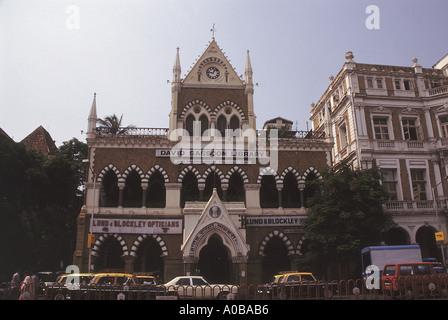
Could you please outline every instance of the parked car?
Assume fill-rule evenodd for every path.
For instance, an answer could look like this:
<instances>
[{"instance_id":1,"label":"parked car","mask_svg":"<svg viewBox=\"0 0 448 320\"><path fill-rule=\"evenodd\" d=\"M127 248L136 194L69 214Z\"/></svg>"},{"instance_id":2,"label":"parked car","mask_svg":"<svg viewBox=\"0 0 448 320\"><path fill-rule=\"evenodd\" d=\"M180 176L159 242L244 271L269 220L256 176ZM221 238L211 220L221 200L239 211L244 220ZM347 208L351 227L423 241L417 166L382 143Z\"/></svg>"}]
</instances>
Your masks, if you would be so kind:
<instances>
[{"instance_id":1,"label":"parked car","mask_svg":"<svg viewBox=\"0 0 448 320\"><path fill-rule=\"evenodd\" d=\"M97 273L92 280L86 293L86 299L115 300L133 300L131 299L146 300L155 299L158 295L162 296L165 292L164 286L143 284L135 274L119 273ZM146 280L153 279L146 277Z\"/></svg>"},{"instance_id":2,"label":"parked car","mask_svg":"<svg viewBox=\"0 0 448 320\"><path fill-rule=\"evenodd\" d=\"M46 286L46 299L55 300L69 300L79 299L81 290L86 289L89 284L95 275L87 273L78 273L76 274L67 274L61 275L56 283L53 283Z\"/></svg>"},{"instance_id":3,"label":"parked car","mask_svg":"<svg viewBox=\"0 0 448 320\"><path fill-rule=\"evenodd\" d=\"M166 291L166 295L175 295L181 299L216 299L231 300L235 299L238 292L238 287L236 286L224 284L211 284L201 276L180 276L175 278L163 285Z\"/></svg>"},{"instance_id":4,"label":"parked car","mask_svg":"<svg viewBox=\"0 0 448 320\"><path fill-rule=\"evenodd\" d=\"M309 299L324 298L331 299L337 291L337 287L331 283L326 283L323 281L318 281L311 272L290 272L284 274L280 277L279 277L277 282L271 285L272 294L272 298L284 300L287 299Z\"/></svg>"},{"instance_id":5,"label":"parked car","mask_svg":"<svg viewBox=\"0 0 448 320\"><path fill-rule=\"evenodd\" d=\"M58 274L54 272L49 271L45 272L37 272L36 275L38 277L39 281L38 290L38 294L46 293L45 292L46 288L57 282L58 278Z\"/></svg>"},{"instance_id":6,"label":"parked car","mask_svg":"<svg viewBox=\"0 0 448 320\"><path fill-rule=\"evenodd\" d=\"M154 276L148 275L141 275L137 274L136 276L138 280L141 285L153 285L157 284L156 282L156 278Z\"/></svg>"},{"instance_id":7,"label":"parked car","mask_svg":"<svg viewBox=\"0 0 448 320\"><path fill-rule=\"evenodd\" d=\"M406 263L398 263L386 264L383 269L381 280L383 287L383 291L387 294L406 296L413 296L417 294L436 294L447 290L445 282L448 276L445 269L440 263L434 262L410 262Z\"/></svg>"}]
</instances>

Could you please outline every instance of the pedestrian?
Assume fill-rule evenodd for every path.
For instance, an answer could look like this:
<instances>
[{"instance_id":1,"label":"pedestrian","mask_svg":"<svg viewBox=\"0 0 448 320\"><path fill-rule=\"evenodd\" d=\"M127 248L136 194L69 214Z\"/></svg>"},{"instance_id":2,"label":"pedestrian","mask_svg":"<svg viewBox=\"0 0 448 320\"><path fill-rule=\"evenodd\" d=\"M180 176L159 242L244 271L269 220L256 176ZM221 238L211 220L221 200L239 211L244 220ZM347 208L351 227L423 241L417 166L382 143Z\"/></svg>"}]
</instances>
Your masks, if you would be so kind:
<instances>
[{"instance_id":1,"label":"pedestrian","mask_svg":"<svg viewBox=\"0 0 448 320\"><path fill-rule=\"evenodd\" d=\"M32 276L32 279L34 287L34 299L36 299L37 300L39 292L39 289L40 281L38 277L35 272L34 272Z\"/></svg>"},{"instance_id":2,"label":"pedestrian","mask_svg":"<svg viewBox=\"0 0 448 320\"><path fill-rule=\"evenodd\" d=\"M34 300L35 296L33 279L32 278L29 272L25 272L25 277L21 285L21 293L19 299L20 300Z\"/></svg>"},{"instance_id":3,"label":"pedestrian","mask_svg":"<svg viewBox=\"0 0 448 320\"><path fill-rule=\"evenodd\" d=\"M13 274L10 286L11 291L10 298L14 300L18 299L19 295L20 287L21 283L21 279L20 274L21 273L17 272Z\"/></svg>"}]
</instances>

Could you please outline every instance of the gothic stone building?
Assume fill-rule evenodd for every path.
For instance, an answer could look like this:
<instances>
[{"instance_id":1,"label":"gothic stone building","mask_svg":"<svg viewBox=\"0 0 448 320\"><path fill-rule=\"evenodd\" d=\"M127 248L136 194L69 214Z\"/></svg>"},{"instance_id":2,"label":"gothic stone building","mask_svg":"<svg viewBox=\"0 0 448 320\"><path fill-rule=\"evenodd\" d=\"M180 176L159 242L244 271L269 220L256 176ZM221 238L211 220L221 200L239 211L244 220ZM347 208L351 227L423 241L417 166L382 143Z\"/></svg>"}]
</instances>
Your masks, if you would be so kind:
<instances>
[{"instance_id":1,"label":"gothic stone building","mask_svg":"<svg viewBox=\"0 0 448 320\"><path fill-rule=\"evenodd\" d=\"M178 48L173 69L171 112L169 116L169 128L126 128L118 134L97 126L96 96L88 120L89 174L86 186L86 203L79 214L77 240L74 262L83 271L117 270L129 272L144 272L156 274L166 281L183 274L202 274L213 282L242 283L260 283L267 280L276 272L294 269L306 242L299 222L306 214L305 202L311 191L306 186L306 181L320 178L320 170L330 164L331 143L322 136L315 136L310 132L290 131L277 135L265 130L257 130L253 99L254 89L249 51L246 59L245 76L239 76L213 38L202 55L185 77L181 79L181 69ZM96 235L89 246L90 232Z\"/></svg>"}]
</instances>

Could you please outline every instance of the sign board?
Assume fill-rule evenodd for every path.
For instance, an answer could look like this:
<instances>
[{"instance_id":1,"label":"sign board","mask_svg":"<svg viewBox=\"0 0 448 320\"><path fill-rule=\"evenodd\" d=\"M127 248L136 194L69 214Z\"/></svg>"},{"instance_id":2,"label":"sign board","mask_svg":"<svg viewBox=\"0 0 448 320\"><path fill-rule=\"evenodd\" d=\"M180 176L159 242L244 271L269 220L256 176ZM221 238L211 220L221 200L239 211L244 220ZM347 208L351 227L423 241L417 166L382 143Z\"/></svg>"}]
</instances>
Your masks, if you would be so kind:
<instances>
[{"instance_id":1,"label":"sign board","mask_svg":"<svg viewBox=\"0 0 448 320\"><path fill-rule=\"evenodd\" d=\"M108 218L93 218L93 233L107 233L130 234L182 234L182 219L130 219Z\"/></svg>"},{"instance_id":2,"label":"sign board","mask_svg":"<svg viewBox=\"0 0 448 320\"><path fill-rule=\"evenodd\" d=\"M447 244L447 241L445 232L437 232L435 233L436 243L439 244Z\"/></svg>"},{"instance_id":3,"label":"sign board","mask_svg":"<svg viewBox=\"0 0 448 320\"><path fill-rule=\"evenodd\" d=\"M300 226L300 220L305 218L305 216L246 216L246 221L245 223L246 227L255 227L276 226Z\"/></svg>"}]
</instances>

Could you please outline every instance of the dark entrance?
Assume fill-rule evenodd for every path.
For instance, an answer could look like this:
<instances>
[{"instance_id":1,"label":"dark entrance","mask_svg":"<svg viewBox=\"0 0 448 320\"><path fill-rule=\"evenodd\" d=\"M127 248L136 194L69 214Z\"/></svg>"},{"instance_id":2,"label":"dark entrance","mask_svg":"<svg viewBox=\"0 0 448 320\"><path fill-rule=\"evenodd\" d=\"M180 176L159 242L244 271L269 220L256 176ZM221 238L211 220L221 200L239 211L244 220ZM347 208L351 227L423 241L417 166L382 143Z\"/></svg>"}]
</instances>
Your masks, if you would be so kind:
<instances>
[{"instance_id":1,"label":"dark entrance","mask_svg":"<svg viewBox=\"0 0 448 320\"><path fill-rule=\"evenodd\" d=\"M209 281L216 284L219 283L230 283L230 264L229 253L227 249L224 245L221 238L217 234L213 234L210 238L207 244L201 251L199 255L199 260L198 267L202 276L203 276Z\"/></svg>"},{"instance_id":2,"label":"dark entrance","mask_svg":"<svg viewBox=\"0 0 448 320\"><path fill-rule=\"evenodd\" d=\"M288 255L287 249L285 245L281 239L277 237L274 237L270 239L265 248L264 255L265 253L262 263L262 279L263 283L271 281L274 275L278 274L282 271L289 271L291 268L291 264Z\"/></svg>"},{"instance_id":3,"label":"dark entrance","mask_svg":"<svg viewBox=\"0 0 448 320\"><path fill-rule=\"evenodd\" d=\"M161 276L163 275L163 267L164 265L162 257L162 251L159 245L155 239L151 238L147 238L140 246L137 251L137 257L134 264L134 268L135 272L149 273L149 274Z\"/></svg>"},{"instance_id":4,"label":"dark entrance","mask_svg":"<svg viewBox=\"0 0 448 320\"><path fill-rule=\"evenodd\" d=\"M117 239L113 237L108 237L103 243L100 248L98 256L96 260L95 266L95 270L104 272L109 271L124 272L124 260L122 259L123 251Z\"/></svg>"}]
</instances>

